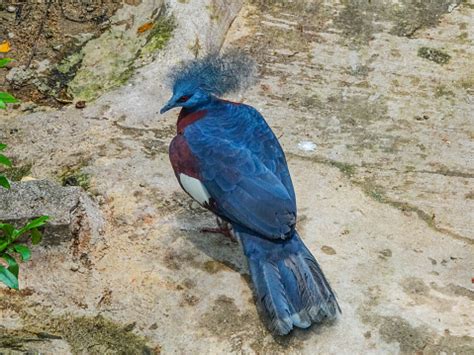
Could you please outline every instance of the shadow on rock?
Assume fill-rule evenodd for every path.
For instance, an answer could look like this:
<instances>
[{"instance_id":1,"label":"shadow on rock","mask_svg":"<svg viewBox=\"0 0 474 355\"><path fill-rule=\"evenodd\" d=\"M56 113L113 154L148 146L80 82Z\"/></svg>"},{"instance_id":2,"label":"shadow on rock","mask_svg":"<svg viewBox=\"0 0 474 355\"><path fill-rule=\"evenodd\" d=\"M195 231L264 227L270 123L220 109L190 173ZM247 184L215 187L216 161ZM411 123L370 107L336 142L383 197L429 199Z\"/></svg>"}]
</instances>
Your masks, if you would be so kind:
<instances>
[{"instance_id":1,"label":"shadow on rock","mask_svg":"<svg viewBox=\"0 0 474 355\"><path fill-rule=\"evenodd\" d=\"M199 210L182 210L176 214L176 220L181 232L194 246L212 259L243 275L248 275L248 269L239 244L228 239L223 234L213 233L201 232L202 229L217 226L215 218L211 213L199 208Z\"/></svg>"}]
</instances>

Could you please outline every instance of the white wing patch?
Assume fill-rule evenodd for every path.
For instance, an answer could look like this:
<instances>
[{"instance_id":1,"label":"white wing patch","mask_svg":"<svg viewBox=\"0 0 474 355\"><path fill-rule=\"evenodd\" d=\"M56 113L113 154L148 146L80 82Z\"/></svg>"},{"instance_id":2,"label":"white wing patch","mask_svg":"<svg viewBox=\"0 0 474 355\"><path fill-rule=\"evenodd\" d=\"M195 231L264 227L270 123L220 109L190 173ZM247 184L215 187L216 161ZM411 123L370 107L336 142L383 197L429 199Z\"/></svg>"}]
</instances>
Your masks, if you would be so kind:
<instances>
[{"instance_id":1,"label":"white wing patch","mask_svg":"<svg viewBox=\"0 0 474 355\"><path fill-rule=\"evenodd\" d=\"M186 175L180 172L179 177L181 184L186 192L195 200L202 205L209 202L210 196L207 190L203 184L197 179Z\"/></svg>"}]
</instances>

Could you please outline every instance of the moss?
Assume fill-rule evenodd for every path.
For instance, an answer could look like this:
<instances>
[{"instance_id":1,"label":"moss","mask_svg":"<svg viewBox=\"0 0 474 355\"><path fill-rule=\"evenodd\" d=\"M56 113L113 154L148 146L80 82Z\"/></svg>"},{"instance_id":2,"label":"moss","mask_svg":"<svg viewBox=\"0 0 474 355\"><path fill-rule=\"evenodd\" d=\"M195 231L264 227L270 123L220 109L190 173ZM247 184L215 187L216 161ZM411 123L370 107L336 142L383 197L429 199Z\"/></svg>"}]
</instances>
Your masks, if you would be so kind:
<instances>
[{"instance_id":1,"label":"moss","mask_svg":"<svg viewBox=\"0 0 474 355\"><path fill-rule=\"evenodd\" d=\"M379 331L382 339L388 343L397 342L399 343L401 352L406 353L411 353L422 352L423 350L430 341L430 337L428 332L422 328L414 328L405 320L399 317L384 317L381 325Z\"/></svg>"},{"instance_id":2,"label":"moss","mask_svg":"<svg viewBox=\"0 0 474 355\"><path fill-rule=\"evenodd\" d=\"M377 185L370 181L358 182L360 181L352 181L357 185L361 186L366 195L378 202L381 203L387 204L398 209L402 211L409 212L413 212L417 214L419 218L426 222L429 227L436 229L436 226L434 216L427 213L417 207L411 205L407 203L393 200L386 196L384 192L382 187Z\"/></svg>"},{"instance_id":3,"label":"moss","mask_svg":"<svg viewBox=\"0 0 474 355\"><path fill-rule=\"evenodd\" d=\"M443 336L436 335L431 328L424 326L414 327L406 320L397 316L392 317L379 317L380 325L379 332L382 339L388 343L397 342L400 347L400 352L406 354L413 354L417 353L430 354L439 354L443 353L452 354L471 354L474 344L474 338L469 336L458 337L449 334L449 331Z\"/></svg>"},{"instance_id":4,"label":"moss","mask_svg":"<svg viewBox=\"0 0 474 355\"><path fill-rule=\"evenodd\" d=\"M435 88L435 97L438 98L445 96L447 96L454 97L455 96L454 92L450 90L444 85L440 85Z\"/></svg>"},{"instance_id":5,"label":"moss","mask_svg":"<svg viewBox=\"0 0 474 355\"><path fill-rule=\"evenodd\" d=\"M202 329L211 336L216 337L230 344L227 352L232 353L240 353L249 352L248 346L244 346L247 341L251 350L258 354L301 353L301 339L298 337L272 337L262 322L264 318L260 319L254 307L254 300L250 297L251 310L242 310L235 304L235 300L225 295L219 295L200 318L199 323Z\"/></svg>"},{"instance_id":6,"label":"moss","mask_svg":"<svg viewBox=\"0 0 474 355\"><path fill-rule=\"evenodd\" d=\"M381 28L375 24L376 14L375 8L373 6L355 1L342 1L344 8L339 13L337 17L335 18L334 23L342 32L343 36L351 39L351 44L362 45L360 44L365 44L372 40L375 32L379 32Z\"/></svg>"},{"instance_id":7,"label":"moss","mask_svg":"<svg viewBox=\"0 0 474 355\"><path fill-rule=\"evenodd\" d=\"M382 203L386 202L385 197L382 192L376 189L366 189L368 190L366 192L368 196L372 198L378 202Z\"/></svg>"},{"instance_id":8,"label":"moss","mask_svg":"<svg viewBox=\"0 0 474 355\"><path fill-rule=\"evenodd\" d=\"M467 91L474 91L474 74L473 74L465 77L458 82L459 86L463 89Z\"/></svg>"},{"instance_id":9,"label":"moss","mask_svg":"<svg viewBox=\"0 0 474 355\"><path fill-rule=\"evenodd\" d=\"M81 100L90 101L98 97L101 91L102 92L104 88L104 87L101 83L95 82L96 83L92 82L93 83L88 83L82 86L79 86L72 92L74 96L80 98ZM85 75L84 74L84 70L82 73L81 71L81 76Z\"/></svg>"},{"instance_id":10,"label":"moss","mask_svg":"<svg viewBox=\"0 0 474 355\"><path fill-rule=\"evenodd\" d=\"M69 100L73 99L66 94L66 89L69 83L69 82L73 80L82 63L84 57L84 53L80 49L76 49L76 52L73 52L67 56L58 64L52 69L50 77L48 79L48 85L51 89L50 95L51 94L56 97L61 97L59 98Z\"/></svg>"},{"instance_id":11,"label":"moss","mask_svg":"<svg viewBox=\"0 0 474 355\"><path fill-rule=\"evenodd\" d=\"M63 74L67 75L77 67L81 62L85 54L80 51L78 52L73 53L62 60L56 67L57 71L58 71Z\"/></svg>"},{"instance_id":12,"label":"moss","mask_svg":"<svg viewBox=\"0 0 474 355\"><path fill-rule=\"evenodd\" d=\"M52 339L63 339L70 345L73 354L159 354L159 347L153 349L148 346L146 339L133 333L134 323L126 325L118 323L101 316L90 317L67 314L59 316L52 316L50 308L31 303L30 295L34 292L30 289L24 289L18 292L0 289L0 313L5 310L16 313L21 320L23 327L11 330L0 327L0 353L6 348L8 354L10 350L17 350L35 354L35 343L48 341Z\"/></svg>"},{"instance_id":13,"label":"moss","mask_svg":"<svg viewBox=\"0 0 474 355\"><path fill-rule=\"evenodd\" d=\"M346 163L335 161L330 161L330 164L335 167L336 167L347 177L351 177L355 174L356 170L356 167L353 165Z\"/></svg>"},{"instance_id":14,"label":"moss","mask_svg":"<svg viewBox=\"0 0 474 355\"><path fill-rule=\"evenodd\" d=\"M8 330L0 330L0 354L3 350L12 351L19 351L27 353L35 353L35 343L42 342L47 342L53 339L62 339L67 342L71 349L73 354L138 354L156 354L160 351L152 349L147 345L146 339L136 335L132 332L133 328L133 324L126 326L113 322L101 316L93 317L75 317L71 315L66 315L61 317L55 318L30 319L26 319L26 325L24 329Z\"/></svg>"},{"instance_id":15,"label":"moss","mask_svg":"<svg viewBox=\"0 0 474 355\"><path fill-rule=\"evenodd\" d=\"M68 85L68 93L76 99L91 101L110 89L121 86L126 83L135 71L137 58L141 59L138 63L143 64L147 56L165 47L170 38L175 27L174 18L169 16L159 16L156 20L146 39L146 44L144 38L118 28L113 28L94 41L87 44L82 51L83 57L80 68L74 78ZM97 63L97 58L101 59Z\"/></svg>"},{"instance_id":16,"label":"moss","mask_svg":"<svg viewBox=\"0 0 474 355\"><path fill-rule=\"evenodd\" d=\"M103 76L98 73L83 68L74 79L74 84L70 86L70 90L74 97L79 98L82 100L89 101L96 99L100 94L111 89L125 84L134 72L134 68L132 66L132 62L124 63L114 63L114 69L110 71L108 77L107 75Z\"/></svg>"},{"instance_id":17,"label":"moss","mask_svg":"<svg viewBox=\"0 0 474 355\"><path fill-rule=\"evenodd\" d=\"M324 164L338 168L354 185L359 186L366 195L378 202L386 204L404 212L413 212L431 228L437 231L453 237L455 239L464 241L469 243L473 242L468 238L464 237L442 227L437 226L435 220L435 215L426 212L417 207L405 202L394 200L387 196L382 187L369 180L359 180L356 175L357 171L357 166L330 160L319 157L306 157L295 154L288 153L287 156L309 161L319 164ZM471 178L472 174L466 173L440 170L436 172L445 175L467 177ZM468 194L464 197L468 199L472 196ZM411 171L411 167L407 167L407 171Z\"/></svg>"},{"instance_id":18,"label":"moss","mask_svg":"<svg viewBox=\"0 0 474 355\"><path fill-rule=\"evenodd\" d=\"M399 4L394 6L390 9L389 16L395 23L390 32L398 36L409 37L413 36L416 31L423 28L436 27L439 23L442 15L449 13L450 6L457 5L462 1L460 0L453 1L451 0L433 0L429 1L407 0L403 0L399 2Z\"/></svg>"},{"instance_id":19,"label":"moss","mask_svg":"<svg viewBox=\"0 0 474 355\"><path fill-rule=\"evenodd\" d=\"M21 181L22 178L29 175L31 172L32 164L24 164L26 165L18 166L14 166L5 170L5 171L1 173L3 174L11 181Z\"/></svg>"},{"instance_id":20,"label":"moss","mask_svg":"<svg viewBox=\"0 0 474 355\"><path fill-rule=\"evenodd\" d=\"M450 55L440 50L433 48L425 47L421 47L418 51L418 56L425 59L429 60L441 65L446 64L450 61L451 57Z\"/></svg>"},{"instance_id":21,"label":"moss","mask_svg":"<svg viewBox=\"0 0 474 355\"><path fill-rule=\"evenodd\" d=\"M160 16L155 23L147 39L146 45L141 49L140 54L148 54L153 53L164 48L170 39L174 30L176 26L176 22L173 16Z\"/></svg>"},{"instance_id":22,"label":"moss","mask_svg":"<svg viewBox=\"0 0 474 355\"><path fill-rule=\"evenodd\" d=\"M54 320L50 326L52 330L62 335L69 344L75 354L87 353L90 354L153 354L152 350L146 346L146 340L138 336L131 332L134 327L123 326L113 322L101 316L93 317L80 317L64 316Z\"/></svg>"},{"instance_id":23,"label":"moss","mask_svg":"<svg viewBox=\"0 0 474 355\"><path fill-rule=\"evenodd\" d=\"M389 3L381 1L353 1L343 0L341 2L344 6L335 19L334 24L342 31L342 35L350 39L350 45L365 45L372 39L375 33L383 31L386 23L392 23L389 32L397 36L410 37L414 35L419 29L438 26L442 15L448 13L451 6L460 4L461 0L433 0L429 1L409 0L405 0Z\"/></svg>"},{"instance_id":24,"label":"moss","mask_svg":"<svg viewBox=\"0 0 474 355\"><path fill-rule=\"evenodd\" d=\"M218 7L214 4L210 4L212 5L207 5L206 8L208 10L211 21L218 21L220 17L219 15L219 11Z\"/></svg>"},{"instance_id":25,"label":"moss","mask_svg":"<svg viewBox=\"0 0 474 355\"><path fill-rule=\"evenodd\" d=\"M78 186L84 189L84 190L88 190L90 186L90 175L81 171L83 164L72 168L68 168L62 172L59 176L62 186Z\"/></svg>"}]
</instances>

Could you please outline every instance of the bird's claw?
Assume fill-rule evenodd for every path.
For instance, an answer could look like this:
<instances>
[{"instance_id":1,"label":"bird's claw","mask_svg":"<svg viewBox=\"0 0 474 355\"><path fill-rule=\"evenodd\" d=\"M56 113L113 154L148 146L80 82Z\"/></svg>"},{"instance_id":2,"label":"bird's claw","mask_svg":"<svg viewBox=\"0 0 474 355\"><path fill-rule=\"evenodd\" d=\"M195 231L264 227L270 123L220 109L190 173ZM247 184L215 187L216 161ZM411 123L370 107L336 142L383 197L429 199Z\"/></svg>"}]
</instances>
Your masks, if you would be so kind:
<instances>
[{"instance_id":1,"label":"bird's claw","mask_svg":"<svg viewBox=\"0 0 474 355\"><path fill-rule=\"evenodd\" d=\"M208 228L203 228L199 231L202 233L215 233L222 234L228 238L233 242L236 243L237 241L233 233L232 228L227 222L223 221L218 218L217 223L219 227L215 228L207 227Z\"/></svg>"}]
</instances>

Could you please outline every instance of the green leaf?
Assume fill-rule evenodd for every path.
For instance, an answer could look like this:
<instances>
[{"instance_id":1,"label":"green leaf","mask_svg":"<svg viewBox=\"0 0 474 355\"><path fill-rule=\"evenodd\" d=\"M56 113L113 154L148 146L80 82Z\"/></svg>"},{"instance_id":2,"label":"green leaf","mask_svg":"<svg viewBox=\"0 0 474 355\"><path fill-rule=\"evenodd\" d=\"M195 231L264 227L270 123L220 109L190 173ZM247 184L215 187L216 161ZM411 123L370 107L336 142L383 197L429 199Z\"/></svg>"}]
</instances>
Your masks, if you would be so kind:
<instances>
[{"instance_id":1,"label":"green leaf","mask_svg":"<svg viewBox=\"0 0 474 355\"><path fill-rule=\"evenodd\" d=\"M4 241L0 242L0 254L3 251L9 246L10 242L11 241L6 240L8 241Z\"/></svg>"},{"instance_id":2,"label":"green leaf","mask_svg":"<svg viewBox=\"0 0 474 355\"><path fill-rule=\"evenodd\" d=\"M1 59L0 60L0 68L3 68L4 67L14 59L10 58L3 58Z\"/></svg>"},{"instance_id":3,"label":"green leaf","mask_svg":"<svg viewBox=\"0 0 474 355\"><path fill-rule=\"evenodd\" d=\"M11 255L7 254L3 254L2 257L5 261L6 260L9 266L8 269L13 275L18 278L19 268L19 267L16 261Z\"/></svg>"},{"instance_id":4,"label":"green leaf","mask_svg":"<svg viewBox=\"0 0 474 355\"><path fill-rule=\"evenodd\" d=\"M19 287L18 283L18 279L13 273L3 266L0 265L0 281L2 282L10 288L18 290Z\"/></svg>"},{"instance_id":5,"label":"green leaf","mask_svg":"<svg viewBox=\"0 0 474 355\"><path fill-rule=\"evenodd\" d=\"M9 189L10 187L10 186L9 182L5 176L1 175L0 176L0 186L5 187L3 188Z\"/></svg>"},{"instance_id":6,"label":"green leaf","mask_svg":"<svg viewBox=\"0 0 474 355\"><path fill-rule=\"evenodd\" d=\"M7 146L6 144L0 143L0 151L4 150Z\"/></svg>"},{"instance_id":7,"label":"green leaf","mask_svg":"<svg viewBox=\"0 0 474 355\"><path fill-rule=\"evenodd\" d=\"M0 109L6 109L6 105L0 98Z\"/></svg>"},{"instance_id":8,"label":"green leaf","mask_svg":"<svg viewBox=\"0 0 474 355\"><path fill-rule=\"evenodd\" d=\"M0 92L0 100L4 102L5 103L15 103L19 101L15 98L15 97L10 94L6 92Z\"/></svg>"},{"instance_id":9,"label":"green leaf","mask_svg":"<svg viewBox=\"0 0 474 355\"><path fill-rule=\"evenodd\" d=\"M22 230L26 231L30 230L43 226L45 223L49 218L49 216L41 216L37 218L28 223L26 226L21 229Z\"/></svg>"},{"instance_id":10,"label":"green leaf","mask_svg":"<svg viewBox=\"0 0 474 355\"><path fill-rule=\"evenodd\" d=\"M11 237L14 233L15 229L13 225L6 223L0 223L0 230L3 230L8 237Z\"/></svg>"},{"instance_id":11,"label":"green leaf","mask_svg":"<svg viewBox=\"0 0 474 355\"><path fill-rule=\"evenodd\" d=\"M12 165L11 161L5 156L1 154L0 155L0 164L2 164L6 166L11 167Z\"/></svg>"},{"instance_id":12,"label":"green leaf","mask_svg":"<svg viewBox=\"0 0 474 355\"><path fill-rule=\"evenodd\" d=\"M36 245L40 243L42 239L42 235L40 231L37 229L33 229L31 232L31 237L33 246L34 245Z\"/></svg>"},{"instance_id":13,"label":"green leaf","mask_svg":"<svg viewBox=\"0 0 474 355\"><path fill-rule=\"evenodd\" d=\"M26 261L30 259L31 255L31 251L30 250L27 246L19 244L17 244L13 246L12 249L21 255L22 261Z\"/></svg>"}]
</instances>

